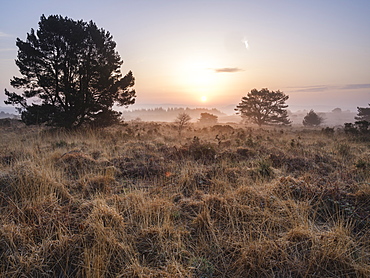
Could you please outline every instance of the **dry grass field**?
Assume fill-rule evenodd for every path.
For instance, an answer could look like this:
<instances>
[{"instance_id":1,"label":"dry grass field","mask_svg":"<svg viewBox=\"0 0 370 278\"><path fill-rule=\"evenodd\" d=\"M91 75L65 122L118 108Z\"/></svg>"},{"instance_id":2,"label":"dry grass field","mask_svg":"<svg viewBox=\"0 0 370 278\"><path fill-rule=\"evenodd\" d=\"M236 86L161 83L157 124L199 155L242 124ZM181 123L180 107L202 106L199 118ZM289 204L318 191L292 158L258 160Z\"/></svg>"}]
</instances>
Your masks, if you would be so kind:
<instances>
[{"instance_id":1,"label":"dry grass field","mask_svg":"<svg viewBox=\"0 0 370 278\"><path fill-rule=\"evenodd\" d=\"M278 128L255 129L238 126L191 127L179 134L172 125L139 122L98 130L65 131L38 127L26 127L16 123L0 128L0 277L335 277L370 277L370 140L347 136L341 132L324 132L320 129Z\"/></svg>"}]
</instances>

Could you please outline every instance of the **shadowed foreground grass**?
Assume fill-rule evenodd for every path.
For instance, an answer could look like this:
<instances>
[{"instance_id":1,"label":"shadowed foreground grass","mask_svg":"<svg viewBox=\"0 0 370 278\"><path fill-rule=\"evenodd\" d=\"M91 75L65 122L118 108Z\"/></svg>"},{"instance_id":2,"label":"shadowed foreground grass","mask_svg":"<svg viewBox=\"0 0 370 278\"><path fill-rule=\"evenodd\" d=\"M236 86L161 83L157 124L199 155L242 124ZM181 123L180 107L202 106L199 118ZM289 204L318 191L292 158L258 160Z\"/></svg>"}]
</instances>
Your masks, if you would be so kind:
<instances>
[{"instance_id":1,"label":"shadowed foreground grass","mask_svg":"<svg viewBox=\"0 0 370 278\"><path fill-rule=\"evenodd\" d=\"M128 125L98 130L60 131L14 125L1 128L0 157L0 277L370 277L370 234L369 223L370 201L370 142L347 137L339 132L328 136L320 130L276 129L255 130L229 126L191 127L179 137L176 129L167 124L132 123Z\"/></svg>"}]
</instances>

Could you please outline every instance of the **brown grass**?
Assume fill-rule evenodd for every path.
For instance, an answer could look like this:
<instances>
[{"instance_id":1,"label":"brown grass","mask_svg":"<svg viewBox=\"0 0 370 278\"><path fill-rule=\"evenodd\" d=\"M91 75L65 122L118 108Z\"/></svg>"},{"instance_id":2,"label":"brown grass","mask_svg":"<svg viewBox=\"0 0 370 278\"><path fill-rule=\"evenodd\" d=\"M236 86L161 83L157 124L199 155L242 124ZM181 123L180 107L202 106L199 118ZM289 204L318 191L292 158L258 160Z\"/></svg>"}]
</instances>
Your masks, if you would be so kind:
<instances>
[{"instance_id":1,"label":"brown grass","mask_svg":"<svg viewBox=\"0 0 370 278\"><path fill-rule=\"evenodd\" d=\"M0 159L0 277L370 277L370 142L353 140L339 131L329 137L319 130L289 129L254 129L237 126L189 127L179 139L177 131L169 124L132 123L125 126L119 126L98 130L65 131L42 128L32 128L14 124L1 128Z\"/></svg>"}]
</instances>

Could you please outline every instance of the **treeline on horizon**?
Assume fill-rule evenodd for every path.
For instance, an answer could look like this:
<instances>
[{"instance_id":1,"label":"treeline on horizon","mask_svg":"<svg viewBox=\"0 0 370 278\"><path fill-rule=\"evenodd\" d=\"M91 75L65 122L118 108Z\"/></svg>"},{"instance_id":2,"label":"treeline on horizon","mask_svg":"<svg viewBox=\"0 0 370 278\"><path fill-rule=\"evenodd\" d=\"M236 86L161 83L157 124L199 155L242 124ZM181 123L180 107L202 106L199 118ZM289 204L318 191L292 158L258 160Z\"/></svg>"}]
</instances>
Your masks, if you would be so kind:
<instances>
[{"instance_id":1,"label":"treeline on horizon","mask_svg":"<svg viewBox=\"0 0 370 278\"><path fill-rule=\"evenodd\" d=\"M209 113L219 117L226 116L226 114L215 108L190 108L188 107L184 108L180 107L170 108L164 108L160 107L158 108L144 109L140 109L129 111L122 111L122 115L125 121L135 120L152 121L174 121L180 113L185 113L189 115L192 119L192 121L197 121L199 118L201 113Z\"/></svg>"},{"instance_id":2,"label":"treeline on horizon","mask_svg":"<svg viewBox=\"0 0 370 278\"><path fill-rule=\"evenodd\" d=\"M16 115L2 111L0 111L0 119L7 118L17 118L17 115Z\"/></svg>"}]
</instances>

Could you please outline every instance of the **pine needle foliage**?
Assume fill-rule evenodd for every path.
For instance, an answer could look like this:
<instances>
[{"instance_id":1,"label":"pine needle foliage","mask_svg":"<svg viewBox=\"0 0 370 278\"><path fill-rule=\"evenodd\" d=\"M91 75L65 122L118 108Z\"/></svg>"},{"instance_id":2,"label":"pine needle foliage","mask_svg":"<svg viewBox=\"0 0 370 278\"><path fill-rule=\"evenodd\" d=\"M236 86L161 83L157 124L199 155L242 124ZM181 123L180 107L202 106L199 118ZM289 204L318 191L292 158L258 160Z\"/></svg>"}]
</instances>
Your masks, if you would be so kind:
<instances>
[{"instance_id":1,"label":"pine needle foliage","mask_svg":"<svg viewBox=\"0 0 370 278\"><path fill-rule=\"evenodd\" d=\"M263 125L277 124L288 125L292 122L288 119L288 114L286 108L289 106L284 103L288 100L289 96L280 91L271 91L266 88L260 90L254 89L247 93L246 97L243 97L241 101L235 110L242 116L242 118L249 122L256 124L260 127Z\"/></svg>"},{"instance_id":2,"label":"pine needle foliage","mask_svg":"<svg viewBox=\"0 0 370 278\"><path fill-rule=\"evenodd\" d=\"M124 77L119 70L122 63L120 56L115 49L116 45L111 34L98 26L93 22L76 21L72 19L58 15L51 15L46 18L43 14L40 19L38 31L32 29L24 42L18 38L16 44L18 48L18 56L16 62L22 77L14 77L11 81L11 85L17 89L23 89L23 94L12 93L5 89L7 97L6 104L17 105L23 121L28 125L44 123L48 125L70 128L87 124L98 126L104 126L119 122L120 114L112 109L114 104L125 106L135 103L134 78L130 70Z\"/></svg>"}]
</instances>

